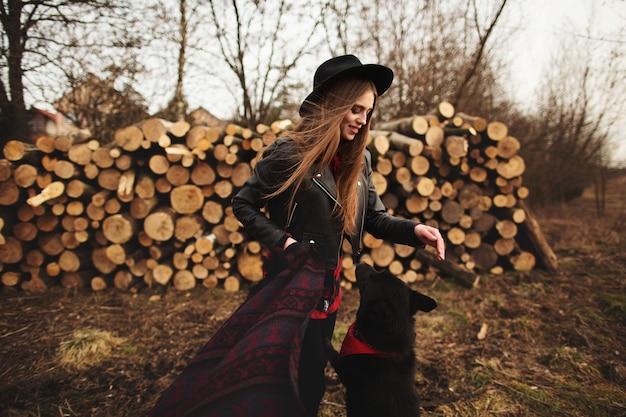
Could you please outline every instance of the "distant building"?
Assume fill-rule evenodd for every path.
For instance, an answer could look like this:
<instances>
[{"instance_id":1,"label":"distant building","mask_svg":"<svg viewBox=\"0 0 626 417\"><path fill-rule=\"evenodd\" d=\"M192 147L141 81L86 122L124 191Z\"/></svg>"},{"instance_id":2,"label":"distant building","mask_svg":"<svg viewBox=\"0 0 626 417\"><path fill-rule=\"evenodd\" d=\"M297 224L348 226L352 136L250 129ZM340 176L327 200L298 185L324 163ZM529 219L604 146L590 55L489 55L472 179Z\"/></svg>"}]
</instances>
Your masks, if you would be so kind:
<instances>
[{"instance_id":1,"label":"distant building","mask_svg":"<svg viewBox=\"0 0 626 417\"><path fill-rule=\"evenodd\" d=\"M210 127L223 128L225 127L227 123L219 119L212 114L207 110L202 107L200 107L195 110L191 112L189 116L191 124L196 125L202 125Z\"/></svg>"},{"instance_id":2,"label":"distant building","mask_svg":"<svg viewBox=\"0 0 626 417\"><path fill-rule=\"evenodd\" d=\"M89 132L89 136L103 143L107 143L113 140L114 132L119 128L124 127L145 119L148 115L144 107L141 103L141 96L128 86L124 91L119 91L114 87L115 78L113 77L103 80L92 74L88 74L83 82L78 84L54 103L55 108L67 116L73 124L84 131Z\"/></svg>"},{"instance_id":3,"label":"distant building","mask_svg":"<svg viewBox=\"0 0 626 417\"><path fill-rule=\"evenodd\" d=\"M45 135L50 136L67 136L75 133L79 130L74 126L66 121L65 117L60 113L55 113L34 107L31 107L29 111L29 116L30 140L34 143L38 137Z\"/></svg>"}]
</instances>

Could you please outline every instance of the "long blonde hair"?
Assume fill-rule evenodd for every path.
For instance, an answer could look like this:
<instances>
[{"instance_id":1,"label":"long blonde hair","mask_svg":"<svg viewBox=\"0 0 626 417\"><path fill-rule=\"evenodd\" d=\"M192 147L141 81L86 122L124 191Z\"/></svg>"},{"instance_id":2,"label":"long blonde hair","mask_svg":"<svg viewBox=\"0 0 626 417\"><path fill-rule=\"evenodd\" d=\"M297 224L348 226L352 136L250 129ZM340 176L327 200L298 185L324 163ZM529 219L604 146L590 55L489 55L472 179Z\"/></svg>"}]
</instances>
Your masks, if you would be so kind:
<instances>
[{"instance_id":1,"label":"long blonde hair","mask_svg":"<svg viewBox=\"0 0 626 417\"><path fill-rule=\"evenodd\" d=\"M335 178L337 186L339 206L335 205L334 214L344 221L344 232L350 234L354 232L358 205L357 184L363 165L366 144L369 134L371 113L368 117L367 122L359 131L353 140L341 142L341 124L347 112L351 111L357 99L369 90L374 93L375 101L377 97L375 85L369 80L348 78L338 80L330 85L321 95L316 103L309 103L308 111L294 128L284 134L294 141L297 151L294 155L287 156L296 168L292 175L286 178L276 191L266 197L270 198L279 195L294 185L289 205L290 211L297 190L312 171L320 172L331 163L341 145L339 156L339 170Z\"/></svg>"}]
</instances>

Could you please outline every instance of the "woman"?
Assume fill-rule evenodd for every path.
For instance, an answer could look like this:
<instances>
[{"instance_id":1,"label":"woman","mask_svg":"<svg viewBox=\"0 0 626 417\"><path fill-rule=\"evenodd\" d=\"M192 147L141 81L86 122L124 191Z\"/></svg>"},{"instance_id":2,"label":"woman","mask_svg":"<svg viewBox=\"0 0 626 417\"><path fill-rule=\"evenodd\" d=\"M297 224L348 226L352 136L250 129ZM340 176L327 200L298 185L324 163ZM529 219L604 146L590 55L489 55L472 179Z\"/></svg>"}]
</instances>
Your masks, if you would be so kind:
<instances>
[{"instance_id":1,"label":"woman","mask_svg":"<svg viewBox=\"0 0 626 417\"><path fill-rule=\"evenodd\" d=\"M362 64L353 54L333 58L320 65L314 76L314 88L300 107L301 120L295 127L267 148L254 168L254 173L233 199L234 212L252 238L259 240L272 251L264 267L270 277L280 265L281 252L296 241L314 245L322 255L326 269L324 292L310 318L302 343L298 374L299 395L310 416L316 416L325 388L324 370L327 360L324 345L325 338L330 339L334 330L336 315L341 300L340 277L342 244L344 237L349 239L355 259L360 255L362 234L366 231L379 238L413 246L429 245L435 247L440 260L445 258L445 244L438 229L411 220L395 218L387 213L372 183L371 157L366 147L373 111L378 97L388 89L393 79L392 69L376 64Z\"/></svg>"}]
</instances>

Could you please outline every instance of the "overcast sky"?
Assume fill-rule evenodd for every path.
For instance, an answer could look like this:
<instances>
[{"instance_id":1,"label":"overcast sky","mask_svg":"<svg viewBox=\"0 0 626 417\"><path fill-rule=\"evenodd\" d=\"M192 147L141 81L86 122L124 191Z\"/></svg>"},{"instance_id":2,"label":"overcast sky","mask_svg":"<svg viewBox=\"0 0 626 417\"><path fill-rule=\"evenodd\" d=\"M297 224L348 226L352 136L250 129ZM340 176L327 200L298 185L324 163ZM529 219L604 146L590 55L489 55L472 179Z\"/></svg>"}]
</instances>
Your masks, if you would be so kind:
<instances>
[{"instance_id":1,"label":"overcast sky","mask_svg":"<svg viewBox=\"0 0 626 417\"><path fill-rule=\"evenodd\" d=\"M626 48L626 39L616 39L615 33L626 25L626 1L622 0L524 0L519 4L522 23L516 38L513 42L512 63L509 67L514 69L512 76L516 90L515 95L520 101L532 106L529 102L534 96L542 73L550 63L551 54L556 50L560 39L569 36L577 36L586 37L589 30L593 33L599 47L608 43L621 42L622 48ZM615 144L616 149L614 162L626 166L626 136L620 136ZM620 125L624 126L622 131L626 130L626 120L622 119Z\"/></svg>"}]
</instances>

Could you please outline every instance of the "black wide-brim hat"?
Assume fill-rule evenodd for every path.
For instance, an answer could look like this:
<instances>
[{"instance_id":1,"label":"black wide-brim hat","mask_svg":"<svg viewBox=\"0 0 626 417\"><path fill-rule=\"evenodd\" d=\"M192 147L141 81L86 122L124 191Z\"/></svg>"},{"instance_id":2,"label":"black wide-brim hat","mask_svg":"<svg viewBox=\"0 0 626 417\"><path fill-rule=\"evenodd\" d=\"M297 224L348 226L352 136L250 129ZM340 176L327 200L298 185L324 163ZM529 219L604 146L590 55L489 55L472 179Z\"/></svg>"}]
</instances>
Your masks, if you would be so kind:
<instances>
[{"instance_id":1,"label":"black wide-brim hat","mask_svg":"<svg viewBox=\"0 0 626 417\"><path fill-rule=\"evenodd\" d=\"M342 55L330 59L321 64L317 69L314 75L314 87L312 92L306 97L301 106L299 112L301 116L305 115L310 108L310 104L318 102L323 91L333 82L338 79L346 77L353 77L367 79L372 81L376 88L378 96L381 96L390 86L393 80L394 75L392 70L386 66L375 64L362 64L360 60L354 55Z\"/></svg>"}]
</instances>

